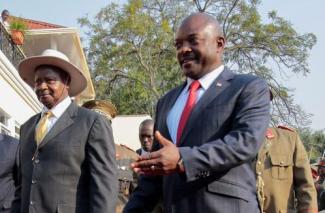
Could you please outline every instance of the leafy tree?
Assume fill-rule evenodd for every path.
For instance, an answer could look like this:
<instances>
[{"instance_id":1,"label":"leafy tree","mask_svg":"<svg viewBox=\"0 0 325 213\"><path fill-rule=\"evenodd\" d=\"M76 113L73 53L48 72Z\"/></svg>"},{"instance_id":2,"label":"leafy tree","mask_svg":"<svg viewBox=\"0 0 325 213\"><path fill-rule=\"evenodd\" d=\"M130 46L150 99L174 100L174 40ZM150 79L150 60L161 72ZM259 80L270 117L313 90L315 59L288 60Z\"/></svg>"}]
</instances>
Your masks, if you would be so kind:
<instances>
[{"instance_id":1,"label":"leafy tree","mask_svg":"<svg viewBox=\"0 0 325 213\"><path fill-rule=\"evenodd\" d=\"M307 61L309 51L316 42L316 37L312 34L298 34L289 22L278 16L274 10L269 13L269 23L263 23L257 9L260 1L254 0L195 0L191 1L185 0L130 0L124 5L110 4L99 12L92 23L87 17L79 19L80 24L87 29L87 37L90 43L86 51L98 98L110 99L116 104L120 114L143 113L154 114L154 107L158 98L167 91L184 80L176 61L173 43L173 35L181 20L186 16L197 11L203 11L214 16L220 21L227 43L224 59L226 65L240 73L251 73L265 78L276 97L273 102L273 123L285 123L291 126L304 126L308 124L309 116L294 102L291 90L282 83L290 72L305 74L309 72Z\"/></svg>"},{"instance_id":2,"label":"leafy tree","mask_svg":"<svg viewBox=\"0 0 325 213\"><path fill-rule=\"evenodd\" d=\"M309 153L309 157L312 163L313 162L317 162L317 159L323 156L325 151L325 131L323 130L311 131L311 130L307 128L303 128L305 129L300 130L300 135L303 142L308 153Z\"/></svg>"}]
</instances>

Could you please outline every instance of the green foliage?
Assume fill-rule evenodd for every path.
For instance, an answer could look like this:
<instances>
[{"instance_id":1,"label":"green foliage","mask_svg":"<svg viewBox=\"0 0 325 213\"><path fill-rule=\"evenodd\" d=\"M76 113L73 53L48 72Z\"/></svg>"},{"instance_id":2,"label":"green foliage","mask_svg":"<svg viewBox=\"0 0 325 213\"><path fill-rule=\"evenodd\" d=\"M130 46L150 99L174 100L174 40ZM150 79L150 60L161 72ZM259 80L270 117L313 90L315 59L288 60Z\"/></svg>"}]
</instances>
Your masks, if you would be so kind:
<instances>
[{"instance_id":1,"label":"green foliage","mask_svg":"<svg viewBox=\"0 0 325 213\"><path fill-rule=\"evenodd\" d=\"M98 98L110 99L116 104L120 114L128 114L147 113L153 115L156 102L159 97L184 80L176 60L173 44L173 35L182 19L191 13L197 11L204 11L214 16L219 20L228 44L225 49L224 64L240 73L250 73L264 77L275 94L275 98L273 102L273 123L276 124L281 122L294 127L308 125L309 117L294 101L291 89L285 86L283 82L289 73L300 73L304 75L309 72L307 61L310 50L316 42L316 37L312 34L298 34L290 23L277 15L275 11L270 11L268 23L263 23L257 9L259 1L255 0L210 0L202 1L196 0L192 1L182 0L130 0L124 5L110 4L98 13L93 22L86 17L82 18L78 21L82 26L88 29L87 36L89 43L87 54L94 83Z\"/></svg>"},{"instance_id":2,"label":"green foliage","mask_svg":"<svg viewBox=\"0 0 325 213\"><path fill-rule=\"evenodd\" d=\"M18 19L14 19L10 22L9 29L12 30L17 30L23 32L24 32L28 29L26 24L22 21Z\"/></svg>"},{"instance_id":3,"label":"green foliage","mask_svg":"<svg viewBox=\"0 0 325 213\"><path fill-rule=\"evenodd\" d=\"M312 131L309 129L304 129L300 130L300 135L303 142L308 153L310 159L312 163L315 163L323 154L325 150L325 132L322 130Z\"/></svg>"}]
</instances>

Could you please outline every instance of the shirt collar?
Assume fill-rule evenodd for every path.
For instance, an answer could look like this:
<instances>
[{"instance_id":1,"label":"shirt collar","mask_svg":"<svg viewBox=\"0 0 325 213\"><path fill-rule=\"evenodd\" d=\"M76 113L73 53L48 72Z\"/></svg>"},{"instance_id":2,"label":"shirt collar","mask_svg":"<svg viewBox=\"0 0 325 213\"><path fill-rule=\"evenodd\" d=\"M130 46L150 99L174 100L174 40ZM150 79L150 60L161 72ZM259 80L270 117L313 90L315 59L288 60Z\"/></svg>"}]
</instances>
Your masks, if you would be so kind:
<instances>
[{"instance_id":1,"label":"shirt collar","mask_svg":"<svg viewBox=\"0 0 325 213\"><path fill-rule=\"evenodd\" d=\"M217 68L201 77L198 81L200 82L201 88L204 88L202 89L207 90L212 83L220 74L224 69L224 65L222 65L218 67ZM187 84L185 90L187 91L188 88L194 80L190 78L187 78Z\"/></svg>"},{"instance_id":2,"label":"shirt collar","mask_svg":"<svg viewBox=\"0 0 325 213\"><path fill-rule=\"evenodd\" d=\"M61 116L71 103L72 102L70 97L68 96L64 99L54 107L50 110L53 114L54 117L59 118ZM42 110L42 117L45 112L49 111L49 109L48 108L44 106Z\"/></svg>"}]
</instances>

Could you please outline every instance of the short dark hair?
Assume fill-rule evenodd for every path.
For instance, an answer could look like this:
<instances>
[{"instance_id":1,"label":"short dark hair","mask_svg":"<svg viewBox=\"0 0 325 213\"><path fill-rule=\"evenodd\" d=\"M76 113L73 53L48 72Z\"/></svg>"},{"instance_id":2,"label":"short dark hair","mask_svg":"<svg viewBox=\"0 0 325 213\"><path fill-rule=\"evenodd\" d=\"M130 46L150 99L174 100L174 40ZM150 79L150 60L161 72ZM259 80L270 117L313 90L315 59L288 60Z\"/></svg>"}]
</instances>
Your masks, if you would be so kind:
<instances>
[{"instance_id":1,"label":"short dark hair","mask_svg":"<svg viewBox=\"0 0 325 213\"><path fill-rule=\"evenodd\" d=\"M140 130L143 126L152 125L153 126L154 125L154 121L151 119L147 119L143 121L142 121L139 127Z\"/></svg>"},{"instance_id":2,"label":"short dark hair","mask_svg":"<svg viewBox=\"0 0 325 213\"><path fill-rule=\"evenodd\" d=\"M2 15L6 13L10 14L9 13L9 11L5 9L5 10L2 11L1 15Z\"/></svg>"},{"instance_id":3,"label":"short dark hair","mask_svg":"<svg viewBox=\"0 0 325 213\"><path fill-rule=\"evenodd\" d=\"M53 69L58 73L62 81L68 83L66 84L70 84L71 80L71 78L69 74L70 73L68 73L59 67L51 65L43 64L45 65L41 65L35 68L35 71L41 68L49 68L49 67Z\"/></svg>"}]
</instances>

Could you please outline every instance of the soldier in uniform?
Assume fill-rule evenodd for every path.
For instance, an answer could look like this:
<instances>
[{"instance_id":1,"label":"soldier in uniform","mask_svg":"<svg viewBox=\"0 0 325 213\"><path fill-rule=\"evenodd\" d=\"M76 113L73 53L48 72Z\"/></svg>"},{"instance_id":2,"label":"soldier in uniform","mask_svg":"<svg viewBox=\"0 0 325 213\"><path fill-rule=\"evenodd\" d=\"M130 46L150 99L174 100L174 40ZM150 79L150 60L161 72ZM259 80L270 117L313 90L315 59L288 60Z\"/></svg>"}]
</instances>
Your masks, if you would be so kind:
<instances>
[{"instance_id":1,"label":"soldier in uniform","mask_svg":"<svg viewBox=\"0 0 325 213\"><path fill-rule=\"evenodd\" d=\"M318 207L320 211L323 210L325 210L325 158L321 158L323 159L320 159L317 166L318 166L318 177L315 183L317 191L318 203Z\"/></svg>"},{"instance_id":2,"label":"soldier in uniform","mask_svg":"<svg viewBox=\"0 0 325 213\"><path fill-rule=\"evenodd\" d=\"M261 208L265 213L290 212L317 212L317 197L314 185L308 158L304 147L297 133L293 130L283 126L279 126L275 128L269 128L266 133L266 138L264 143L259 152L256 165L258 196Z\"/></svg>"},{"instance_id":3,"label":"soldier in uniform","mask_svg":"<svg viewBox=\"0 0 325 213\"><path fill-rule=\"evenodd\" d=\"M118 213L122 212L124 206L127 202L130 194L134 189L137 181L137 177L135 173L130 169L130 165L133 161L137 160L138 156L135 151L128 147L124 145L119 145L115 144L116 152L116 156L118 171L119 188L118 203L116 211ZM102 100L92 100L83 104L83 107L90 109L102 115L107 118L110 122L116 116L117 112L116 108L111 102Z\"/></svg>"},{"instance_id":4,"label":"soldier in uniform","mask_svg":"<svg viewBox=\"0 0 325 213\"><path fill-rule=\"evenodd\" d=\"M257 193L260 206L263 213L294 212L305 212L307 213L318 212L317 207L317 196L306 151L300 138L297 132L285 126L280 126L267 129L264 142L258 153L256 165L257 185ZM273 94L270 89L270 102L273 98Z\"/></svg>"}]
</instances>

